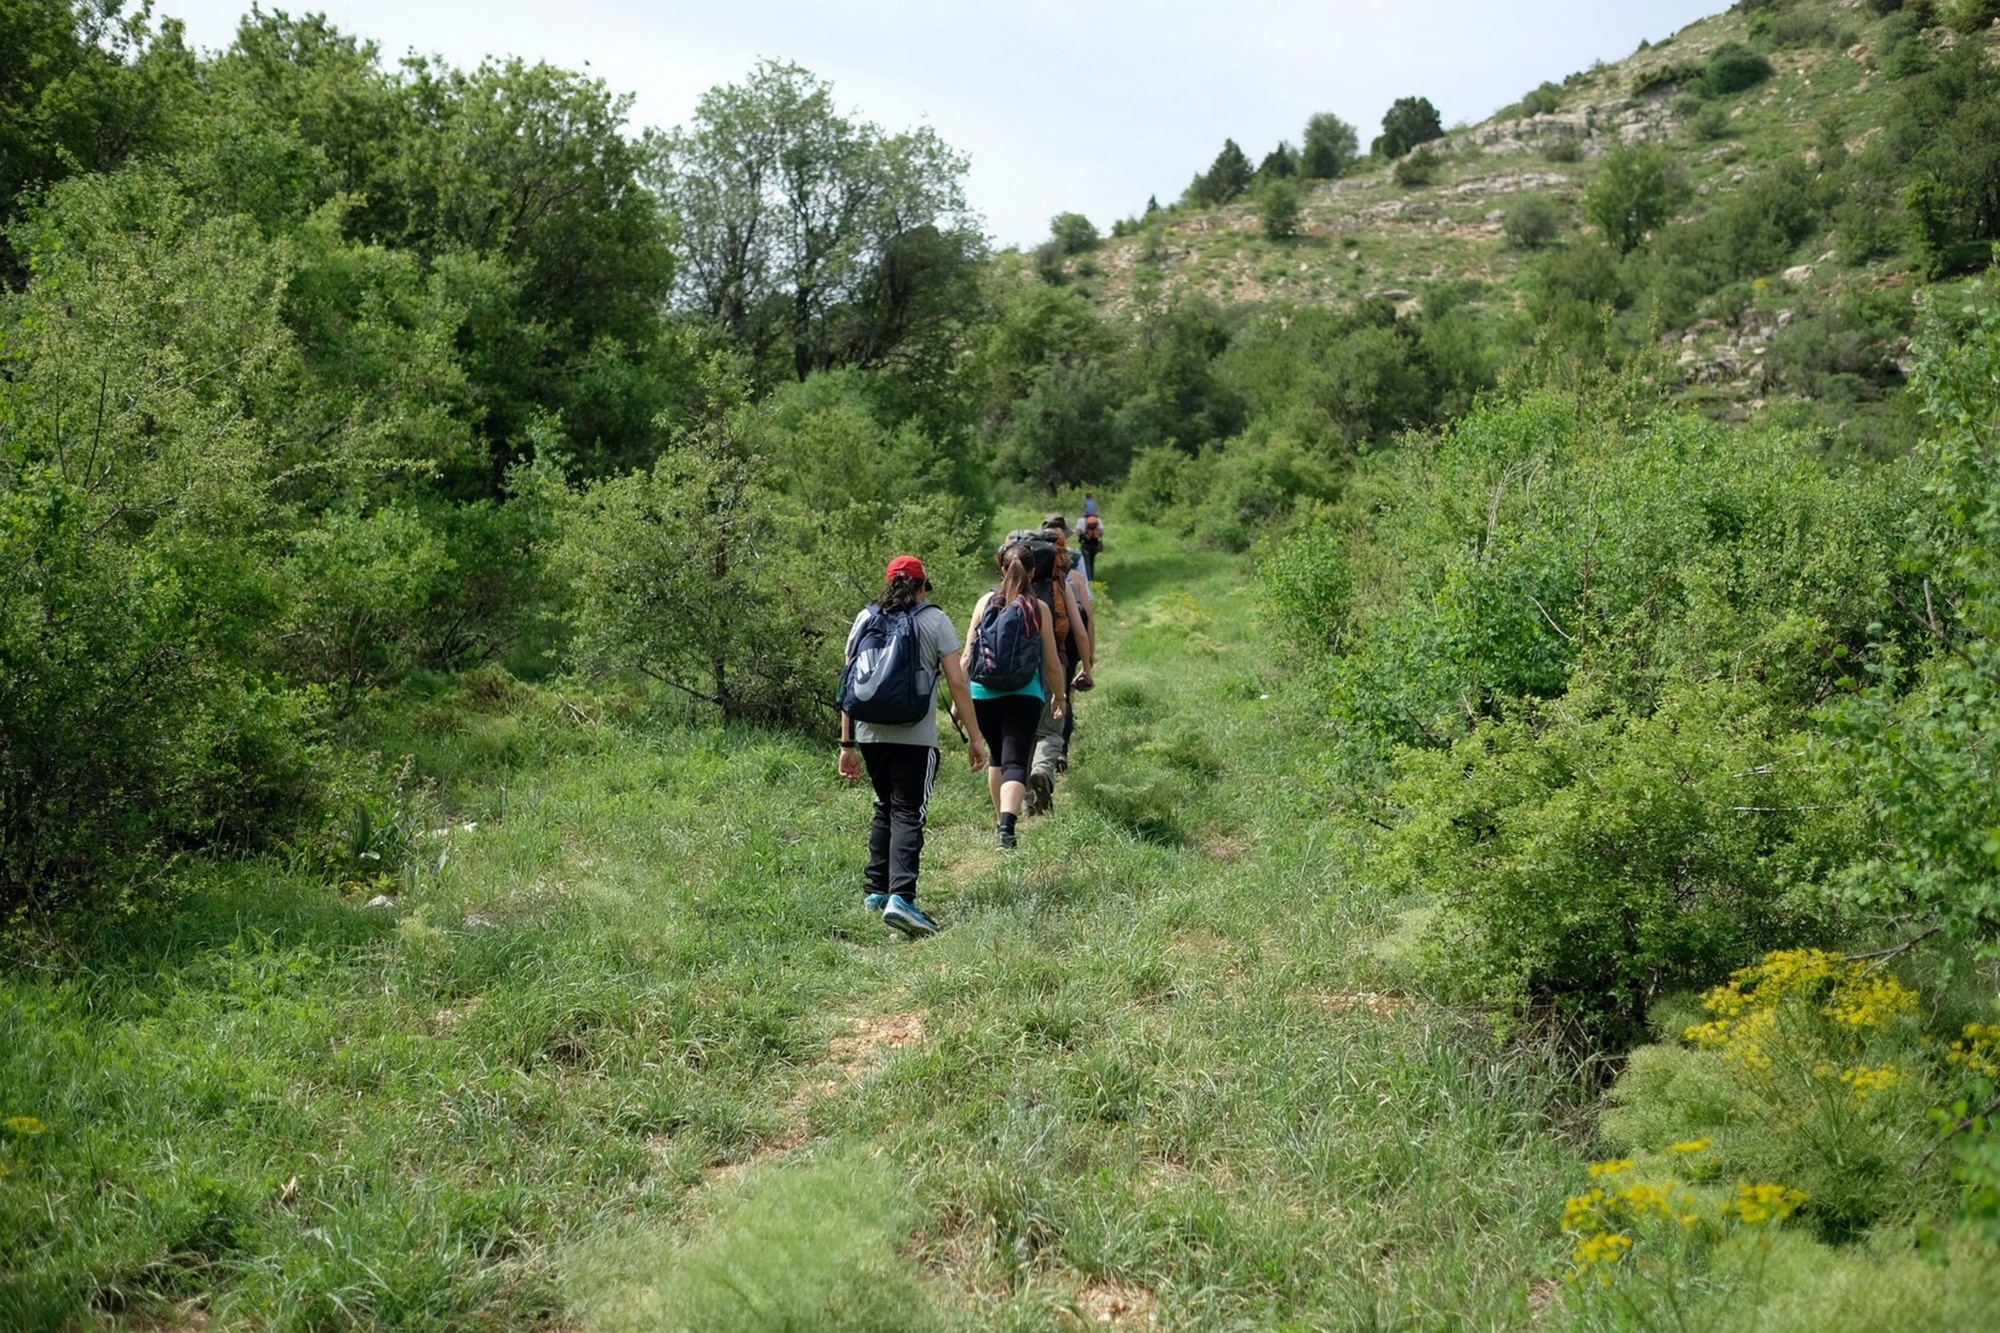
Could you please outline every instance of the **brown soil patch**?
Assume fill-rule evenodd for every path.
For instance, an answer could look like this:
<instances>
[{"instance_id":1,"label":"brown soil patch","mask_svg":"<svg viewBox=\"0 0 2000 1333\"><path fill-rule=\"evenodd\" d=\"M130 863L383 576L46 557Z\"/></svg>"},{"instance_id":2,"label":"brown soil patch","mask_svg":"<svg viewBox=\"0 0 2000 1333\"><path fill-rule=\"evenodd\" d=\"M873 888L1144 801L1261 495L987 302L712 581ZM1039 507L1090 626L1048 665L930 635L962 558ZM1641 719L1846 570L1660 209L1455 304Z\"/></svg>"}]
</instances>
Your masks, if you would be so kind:
<instances>
[{"instance_id":1,"label":"brown soil patch","mask_svg":"<svg viewBox=\"0 0 2000 1333\"><path fill-rule=\"evenodd\" d=\"M923 1015L917 1010L898 1014L864 1016L856 1019L850 1033L834 1037L829 1044L829 1058L853 1077L880 1063L887 1053L924 1040L926 1031Z\"/></svg>"},{"instance_id":2,"label":"brown soil patch","mask_svg":"<svg viewBox=\"0 0 2000 1333\"><path fill-rule=\"evenodd\" d=\"M1203 849L1205 855L1217 861L1227 864L1239 860L1251 850L1251 845L1246 839L1231 837L1216 837L1207 842Z\"/></svg>"},{"instance_id":3,"label":"brown soil patch","mask_svg":"<svg viewBox=\"0 0 2000 1333\"><path fill-rule=\"evenodd\" d=\"M1411 997L1390 995L1365 991L1333 992L1307 992L1302 997L1314 1007L1328 1012L1347 1013L1363 1012L1378 1017L1385 1017L1408 1011L1416 1003Z\"/></svg>"},{"instance_id":4,"label":"brown soil patch","mask_svg":"<svg viewBox=\"0 0 2000 1333\"><path fill-rule=\"evenodd\" d=\"M1097 1281L1088 1284L1078 1291L1074 1304L1087 1324L1135 1327L1156 1325L1158 1296L1148 1289L1131 1284Z\"/></svg>"},{"instance_id":5,"label":"brown soil patch","mask_svg":"<svg viewBox=\"0 0 2000 1333\"><path fill-rule=\"evenodd\" d=\"M1559 1302L1562 1291L1562 1283L1552 1279L1536 1279L1528 1283L1526 1294L1527 1303L1532 1323L1539 1324L1546 1318L1550 1309Z\"/></svg>"},{"instance_id":6,"label":"brown soil patch","mask_svg":"<svg viewBox=\"0 0 2000 1333\"><path fill-rule=\"evenodd\" d=\"M851 1030L830 1040L826 1059L814 1067L780 1107L784 1128L743 1156L707 1169L711 1184L729 1183L740 1179L755 1168L795 1152L809 1141L808 1117L816 1099L832 1095L880 1066L891 1052L922 1041L927 1033L922 1013L911 1011L886 1015L865 1015L854 1019Z\"/></svg>"}]
</instances>

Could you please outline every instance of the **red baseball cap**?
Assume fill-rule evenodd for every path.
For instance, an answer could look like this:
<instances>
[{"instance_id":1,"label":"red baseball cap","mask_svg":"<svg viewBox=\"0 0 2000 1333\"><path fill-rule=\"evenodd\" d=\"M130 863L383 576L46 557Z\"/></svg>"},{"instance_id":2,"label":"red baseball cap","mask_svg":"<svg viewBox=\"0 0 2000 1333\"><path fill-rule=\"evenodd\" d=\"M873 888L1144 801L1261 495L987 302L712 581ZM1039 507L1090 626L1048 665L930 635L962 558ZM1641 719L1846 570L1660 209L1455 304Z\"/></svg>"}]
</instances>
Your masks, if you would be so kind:
<instances>
[{"instance_id":1,"label":"red baseball cap","mask_svg":"<svg viewBox=\"0 0 2000 1333\"><path fill-rule=\"evenodd\" d=\"M900 575L907 575L922 583L928 584L927 574L921 561L913 555L900 555L890 561L885 570L885 580L891 580Z\"/></svg>"}]
</instances>

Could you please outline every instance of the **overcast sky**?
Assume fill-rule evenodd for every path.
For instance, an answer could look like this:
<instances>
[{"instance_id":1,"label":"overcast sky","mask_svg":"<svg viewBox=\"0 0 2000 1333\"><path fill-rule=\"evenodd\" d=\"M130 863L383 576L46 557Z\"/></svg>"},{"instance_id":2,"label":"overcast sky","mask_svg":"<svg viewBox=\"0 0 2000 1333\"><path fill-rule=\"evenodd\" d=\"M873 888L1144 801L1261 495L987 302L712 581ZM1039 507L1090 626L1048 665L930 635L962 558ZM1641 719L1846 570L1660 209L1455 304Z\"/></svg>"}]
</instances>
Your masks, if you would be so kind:
<instances>
[{"instance_id":1,"label":"overcast sky","mask_svg":"<svg viewBox=\"0 0 2000 1333\"><path fill-rule=\"evenodd\" d=\"M1396 96L1428 95L1448 123L1478 121L1542 81L1626 54L1726 5L1725 0L990 0L571 0L323 0L286 8L324 11L342 28L377 41L390 60L412 49L471 66L487 55L514 55L590 71L635 98L634 127L678 125L707 87L739 79L759 56L794 60L833 82L839 102L892 130L926 122L971 158L970 195L998 243L1032 243L1060 210L1084 211L1101 227L1143 208L1150 193L1169 203L1230 136L1256 159L1283 137L1296 141L1307 115L1327 109L1361 127L1363 147ZM191 42L206 49L226 46L246 5L235 0L161 0L159 9L187 21Z\"/></svg>"}]
</instances>

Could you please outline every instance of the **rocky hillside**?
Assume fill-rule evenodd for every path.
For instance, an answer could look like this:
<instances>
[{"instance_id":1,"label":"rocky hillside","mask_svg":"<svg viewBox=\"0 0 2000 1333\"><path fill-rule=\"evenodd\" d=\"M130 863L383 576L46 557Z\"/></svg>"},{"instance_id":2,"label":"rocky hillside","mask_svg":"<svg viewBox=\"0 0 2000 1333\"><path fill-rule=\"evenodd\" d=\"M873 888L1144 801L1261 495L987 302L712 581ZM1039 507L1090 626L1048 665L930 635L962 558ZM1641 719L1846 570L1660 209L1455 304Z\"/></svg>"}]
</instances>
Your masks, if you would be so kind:
<instances>
[{"instance_id":1,"label":"rocky hillside","mask_svg":"<svg viewBox=\"0 0 2000 1333\"><path fill-rule=\"evenodd\" d=\"M1196 210L1183 205L1151 215L1133 232L1066 261L1062 277L1083 285L1108 311L1136 313L1157 302L1199 292L1226 305L1272 302L1340 306L1377 296L1410 313L1443 284L1498 318L1522 310L1525 271L1541 251L1592 236L1581 204L1607 153L1621 145L1658 144L1673 156L1687 183L1679 221L1697 218L1761 175L1789 162L1813 166L1834 146L1855 154L1881 132L1901 80L1963 41L1995 44L1992 30L1923 25L1937 13L1928 5L1882 15L1873 0L1797 0L1711 16L1616 63L1599 65L1531 94L1535 115L1511 107L1481 124L1457 128L1427 147L1429 175L1366 158L1346 177L1307 188L1294 236L1269 238L1253 194L1222 208ZM1846 263L1836 228L1821 227L1786 259L1750 283L1749 297L1702 310L1703 317L1652 330L1661 350L1678 359L1689 388L1720 400L1717 410L1733 415L1762 407L1768 387L1760 366L1768 345L1803 312L1914 282L1908 245ZM1718 51L1731 43L1747 47L1768 61L1769 75L1745 90L1702 96L1702 74ZM1525 245L1507 227L1508 213L1532 195L1553 203L1554 236Z\"/></svg>"}]
</instances>

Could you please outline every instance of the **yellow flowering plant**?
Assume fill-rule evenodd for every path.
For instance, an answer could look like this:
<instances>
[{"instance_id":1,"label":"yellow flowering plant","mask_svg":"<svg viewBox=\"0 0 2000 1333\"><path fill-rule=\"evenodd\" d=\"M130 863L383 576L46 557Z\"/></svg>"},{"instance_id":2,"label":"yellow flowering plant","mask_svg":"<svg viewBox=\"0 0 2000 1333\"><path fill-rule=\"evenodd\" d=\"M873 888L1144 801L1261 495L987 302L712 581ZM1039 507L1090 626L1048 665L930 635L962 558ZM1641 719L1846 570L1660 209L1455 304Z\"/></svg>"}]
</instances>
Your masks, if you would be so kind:
<instances>
[{"instance_id":1,"label":"yellow flowering plant","mask_svg":"<svg viewBox=\"0 0 2000 1333\"><path fill-rule=\"evenodd\" d=\"M1725 1301L1744 1285L1761 1282L1763 1258L1769 1246L1763 1231L1795 1213L1808 1199L1804 1192L1778 1183L1739 1181L1732 1191L1686 1184L1673 1176L1655 1177L1648 1168L1654 1165L1691 1165L1714 1152L1713 1140L1705 1138L1676 1142L1666 1153L1643 1164L1630 1157L1589 1163L1590 1187L1566 1199L1559 1226L1573 1241L1567 1280L1573 1305L1608 1313L1620 1327L1683 1327L1691 1302Z\"/></svg>"}]
</instances>

